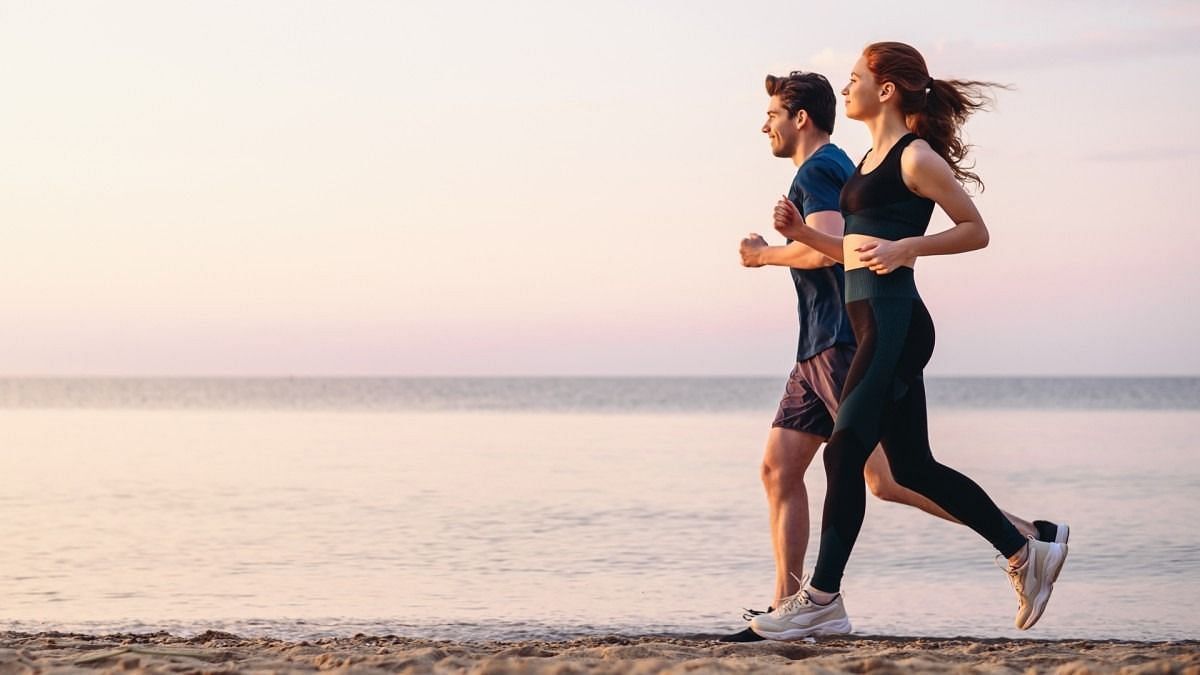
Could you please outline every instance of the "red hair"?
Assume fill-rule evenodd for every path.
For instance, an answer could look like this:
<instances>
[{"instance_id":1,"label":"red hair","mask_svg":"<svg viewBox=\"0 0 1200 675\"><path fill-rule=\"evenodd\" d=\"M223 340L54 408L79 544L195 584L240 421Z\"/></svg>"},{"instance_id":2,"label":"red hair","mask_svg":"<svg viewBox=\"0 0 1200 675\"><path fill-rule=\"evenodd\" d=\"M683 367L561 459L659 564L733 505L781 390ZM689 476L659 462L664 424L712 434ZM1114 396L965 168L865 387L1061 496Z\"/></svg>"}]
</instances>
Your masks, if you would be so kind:
<instances>
[{"instance_id":1,"label":"red hair","mask_svg":"<svg viewBox=\"0 0 1200 675\"><path fill-rule=\"evenodd\" d=\"M940 80L930 77L924 58L914 47L898 42L879 42L868 45L863 52L869 69L877 83L892 82L896 88L901 112L905 115L907 127L929 144L950 166L958 180L963 183L973 182L983 189L983 181L964 163L970 147L962 138L961 129L969 116L977 110L986 109L994 101L985 89L992 87L1007 88L997 83L969 80Z\"/></svg>"}]
</instances>

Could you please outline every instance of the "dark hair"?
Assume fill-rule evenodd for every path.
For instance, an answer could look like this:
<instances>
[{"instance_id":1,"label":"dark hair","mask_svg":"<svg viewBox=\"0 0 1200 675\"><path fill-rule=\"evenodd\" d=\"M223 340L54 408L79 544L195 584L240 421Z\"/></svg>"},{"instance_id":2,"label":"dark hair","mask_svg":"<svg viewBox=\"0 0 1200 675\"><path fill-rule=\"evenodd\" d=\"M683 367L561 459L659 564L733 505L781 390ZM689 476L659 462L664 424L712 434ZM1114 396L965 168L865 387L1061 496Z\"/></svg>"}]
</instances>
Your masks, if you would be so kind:
<instances>
[{"instance_id":1,"label":"dark hair","mask_svg":"<svg viewBox=\"0 0 1200 675\"><path fill-rule=\"evenodd\" d=\"M769 96L778 96L790 117L794 117L800 110L804 109L818 128L832 135L836 116L836 102L833 89L825 77L817 73L798 71L792 71L785 78L767 74L765 85Z\"/></svg>"},{"instance_id":2,"label":"dark hair","mask_svg":"<svg viewBox=\"0 0 1200 675\"><path fill-rule=\"evenodd\" d=\"M970 80L940 80L930 77L926 64L922 56L914 47L898 42L879 42L868 45L863 52L869 69L877 83L892 82L897 89L901 111L906 117L907 127L923 139L949 164L957 179L963 183L973 182L983 189L983 181L970 170L975 164L966 165L965 160L971 146L966 144L961 134L961 127L975 110L986 109L994 101L986 90L991 87L1009 88L996 83Z\"/></svg>"}]
</instances>

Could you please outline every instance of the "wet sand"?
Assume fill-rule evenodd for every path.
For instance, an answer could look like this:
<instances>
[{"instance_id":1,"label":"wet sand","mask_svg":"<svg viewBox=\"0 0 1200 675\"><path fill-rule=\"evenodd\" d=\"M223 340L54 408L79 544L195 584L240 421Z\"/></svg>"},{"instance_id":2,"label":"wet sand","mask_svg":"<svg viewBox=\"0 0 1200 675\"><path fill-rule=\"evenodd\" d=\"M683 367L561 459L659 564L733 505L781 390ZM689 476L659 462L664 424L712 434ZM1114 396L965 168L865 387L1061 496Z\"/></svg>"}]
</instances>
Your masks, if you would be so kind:
<instances>
[{"instance_id":1,"label":"wet sand","mask_svg":"<svg viewBox=\"0 0 1200 675\"><path fill-rule=\"evenodd\" d=\"M1200 675L1200 641L1150 642L1079 640L1048 641L960 638L860 637L814 642L727 644L701 638L605 636L563 641L479 642L439 641L391 636L360 636L295 642L265 638L245 638L213 631L185 639L164 633L101 636L47 632L37 634L0 632L0 675L47 673L199 673L336 671L346 673L652 673L946 673L953 672L1008 673L1048 672L1079 675L1097 673L1182 673Z\"/></svg>"}]
</instances>

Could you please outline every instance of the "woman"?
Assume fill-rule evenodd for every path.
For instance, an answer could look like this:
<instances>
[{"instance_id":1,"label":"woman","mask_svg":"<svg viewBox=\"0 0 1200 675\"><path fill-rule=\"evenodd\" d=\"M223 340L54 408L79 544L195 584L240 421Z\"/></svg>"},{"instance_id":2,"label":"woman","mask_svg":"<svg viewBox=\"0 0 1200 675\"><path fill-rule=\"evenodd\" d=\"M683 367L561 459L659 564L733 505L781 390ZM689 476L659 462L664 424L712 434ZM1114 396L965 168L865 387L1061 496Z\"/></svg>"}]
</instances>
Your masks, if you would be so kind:
<instances>
[{"instance_id":1,"label":"woman","mask_svg":"<svg viewBox=\"0 0 1200 675\"><path fill-rule=\"evenodd\" d=\"M859 345L843 390L839 413L824 455L828 483L818 561L811 582L775 610L752 620L754 632L772 639L794 639L810 635L845 633L851 631L839 591L843 572L860 529L865 509L863 466L878 441L882 443L896 482L926 497L989 541L1007 561L1006 569L1020 601L1015 626L1028 630L1040 618L1067 553L1067 544L1024 538L980 487L965 476L935 461L929 448L922 371L932 353L935 329L914 284L913 267L917 257L961 253L985 247L989 233L962 182L983 183L961 164L967 150L959 131L968 116L987 102L981 90L990 83L931 79L921 54L906 44L887 42L868 45L856 65L843 92L848 117L865 122L872 133L872 148L843 188L840 205L845 219L845 237L840 241L805 225L793 205L784 199L776 207L775 218L778 231L845 263L847 311ZM924 235L935 203L954 221L954 227L935 235Z\"/></svg>"}]
</instances>

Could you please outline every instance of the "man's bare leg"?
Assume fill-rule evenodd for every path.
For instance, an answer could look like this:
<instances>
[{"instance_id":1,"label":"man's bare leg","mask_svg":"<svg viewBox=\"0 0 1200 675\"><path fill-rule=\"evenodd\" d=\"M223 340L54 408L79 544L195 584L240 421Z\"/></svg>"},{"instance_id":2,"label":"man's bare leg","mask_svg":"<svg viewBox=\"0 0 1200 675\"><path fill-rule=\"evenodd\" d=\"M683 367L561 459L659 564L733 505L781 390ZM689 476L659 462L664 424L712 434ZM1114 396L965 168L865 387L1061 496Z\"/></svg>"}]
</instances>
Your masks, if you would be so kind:
<instances>
[{"instance_id":1,"label":"man's bare leg","mask_svg":"<svg viewBox=\"0 0 1200 675\"><path fill-rule=\"evenodd\" d=\"M808 497L804 476L816 453L825 439L816 435L779 427L770 429L762 466L762 479L768 502L771 532L776 564L776 580L773 607L779 607L782 599L797 592L799 587L792 574L802 578L810 527Z\"/></svg>"},{"instance_id":2,"label":"man's bare leg","mask_svg":"<svg viewBox=\"0 0 1200 675\"><path fill-rule=\"evenodd\" d=\"M892 475L886 455L878 445L868 459L864 471L864 475L870 491L879 499L911 506L951 522L958 523L960 522L933 502L925 497L896 483ZM1038 532L1035 526L1030 522L1004 511L1001 511L1023 535L1037 538Z\"/></svg>"}]
</instances>

